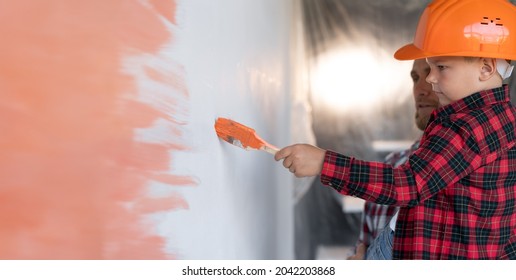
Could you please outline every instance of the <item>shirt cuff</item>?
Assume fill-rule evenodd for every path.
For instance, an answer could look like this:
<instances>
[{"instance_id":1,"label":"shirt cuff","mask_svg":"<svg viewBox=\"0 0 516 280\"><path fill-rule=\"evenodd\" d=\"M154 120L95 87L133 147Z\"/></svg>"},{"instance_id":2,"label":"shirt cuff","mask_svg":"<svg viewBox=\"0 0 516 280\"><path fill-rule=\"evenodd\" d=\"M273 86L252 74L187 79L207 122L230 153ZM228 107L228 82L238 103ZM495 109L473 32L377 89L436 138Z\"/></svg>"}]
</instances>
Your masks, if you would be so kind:
<instances>
[{"instance_id":1,"label":"shirt cuff","mask_svg":"<svg viewBox=\"0 0 516 280\"><path fill-rule=\"evenodd\" d=\"M329 150L326 151L320 178L322 184L329 186L340 192L343 188L346 183L346 175L349 175L349 170L351 162L351 158Z\"/></svg>"}]
</instances>

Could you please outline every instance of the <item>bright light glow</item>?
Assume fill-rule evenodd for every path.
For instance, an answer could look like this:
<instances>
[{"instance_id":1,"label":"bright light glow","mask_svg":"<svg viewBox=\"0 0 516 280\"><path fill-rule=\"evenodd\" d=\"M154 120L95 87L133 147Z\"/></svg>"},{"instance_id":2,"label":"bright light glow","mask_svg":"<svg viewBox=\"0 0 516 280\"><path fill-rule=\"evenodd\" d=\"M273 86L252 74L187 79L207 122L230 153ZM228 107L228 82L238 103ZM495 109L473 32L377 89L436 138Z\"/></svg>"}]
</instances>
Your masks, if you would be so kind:
<instances>
[{"instance_id":1,"label":"bright light glow","mask_svg":"<svg viewBox=\"0 0 516 280\"><path fill-rule=\"evenodd\" d=\"M324 54L318 57L311 79L311 88L314 102L326 106L338 112L347 112L357 110L364 111L387 96L397 98L410 94L411 87L409 75L412 62L403 62L395 60L392 55L378 49L373 50L367 47L356 47L358 48L341 49Z\"/></svg>"}]
</instances>

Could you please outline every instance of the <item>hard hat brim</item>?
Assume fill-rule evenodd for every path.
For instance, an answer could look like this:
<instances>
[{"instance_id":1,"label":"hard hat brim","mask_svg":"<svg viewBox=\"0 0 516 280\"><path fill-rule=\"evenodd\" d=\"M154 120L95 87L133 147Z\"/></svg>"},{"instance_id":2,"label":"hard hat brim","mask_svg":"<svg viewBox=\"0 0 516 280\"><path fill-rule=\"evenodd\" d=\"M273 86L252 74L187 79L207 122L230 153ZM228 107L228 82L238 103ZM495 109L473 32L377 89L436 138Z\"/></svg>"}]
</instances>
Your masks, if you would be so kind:
<instances>
[{"instance_id":1,"label":"hard hat brim","mask_svg":"<svg viewBox=\"0 0 516 280\"><path fill-rule=\"evenodd\" d=\"M395 52L394 57L398 60L413 60L420 59L432 56L431 54L426 53L422 50L417 47L413 44L407 44L399 49Z\"/></svg>"}]
</instances>

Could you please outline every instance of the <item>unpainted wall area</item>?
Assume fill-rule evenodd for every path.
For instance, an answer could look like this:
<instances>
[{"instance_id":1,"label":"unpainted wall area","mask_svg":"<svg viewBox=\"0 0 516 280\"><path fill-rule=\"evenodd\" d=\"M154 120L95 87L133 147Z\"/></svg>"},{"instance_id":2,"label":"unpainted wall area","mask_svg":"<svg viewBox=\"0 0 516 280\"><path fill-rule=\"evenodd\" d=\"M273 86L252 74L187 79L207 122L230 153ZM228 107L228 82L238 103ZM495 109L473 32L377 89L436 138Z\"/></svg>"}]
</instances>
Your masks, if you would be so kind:
<instances>
[{"instance_id":1,"label":"unpainted wall area","mask_svg":"<svg viewBox=\"0 0 516 280\"><path fill-rule=\"evenodd\" d=\"M190 95L188 123L184 126L185 136L188 141L189 149L176 154L172 168L178 172L194 175L199 183L196 187L179 190L189 205L188 209L166 214L160 218L159 232L170 237L168 249L187 259L272 259L293 257L292 177L270 154L260 151L246 151L222 141L216 137L213 125L217 117L229 118L253 128L262 138L279 147L289 144L290 134L290 33L292 1L251 1L225 0L221 1L183 1L178 3L178 27L174 45L170 51L185 68L186 82Z\"/></svg>"}]
</instances>

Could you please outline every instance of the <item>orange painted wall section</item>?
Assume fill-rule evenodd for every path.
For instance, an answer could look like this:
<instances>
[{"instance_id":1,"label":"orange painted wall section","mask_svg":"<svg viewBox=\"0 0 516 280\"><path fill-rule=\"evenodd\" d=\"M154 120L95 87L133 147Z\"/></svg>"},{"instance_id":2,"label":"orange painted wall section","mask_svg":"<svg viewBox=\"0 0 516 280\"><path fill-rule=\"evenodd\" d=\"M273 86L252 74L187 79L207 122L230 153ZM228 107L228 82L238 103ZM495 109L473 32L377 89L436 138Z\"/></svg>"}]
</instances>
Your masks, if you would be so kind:
<instances>
[{"instance_id":1,"label":"orange painted wall section","mask_svg":"<svg viewBox=\"0 0 516 280\"><path fill-rule=\"evenodd\" d=\"M189 175L175 174L169 171L175 151L189 148L182 139L181 128L183 123L175 118L176 114L187 114L188 91L182 81L184 74L180 65L169 63L146 65L142 59L139 65L127 63L128 59L145 55L158 57L165 44L173 44L174 35L166 25L175 25L175 0L78 0L16 1L0 0L0 120L0 259L161 259L174 258L173 253L163 251L165 239L155 233L155 228L148 215L160 211L188 208L188 203L173 189L197 184ZM137 78L126 68L141 67L144 71L138 81L158 83L172 95L160 94L164 104L174 104L168 107L145 101L154 98L138 87ZM164 121L170 132L168 136L153 142L140 141L136 136L136 130L150 128L158 120ZM170 195L155 197L148 196L148 184L157 181L170 187Z\"/></svg>"}]
</instances>

